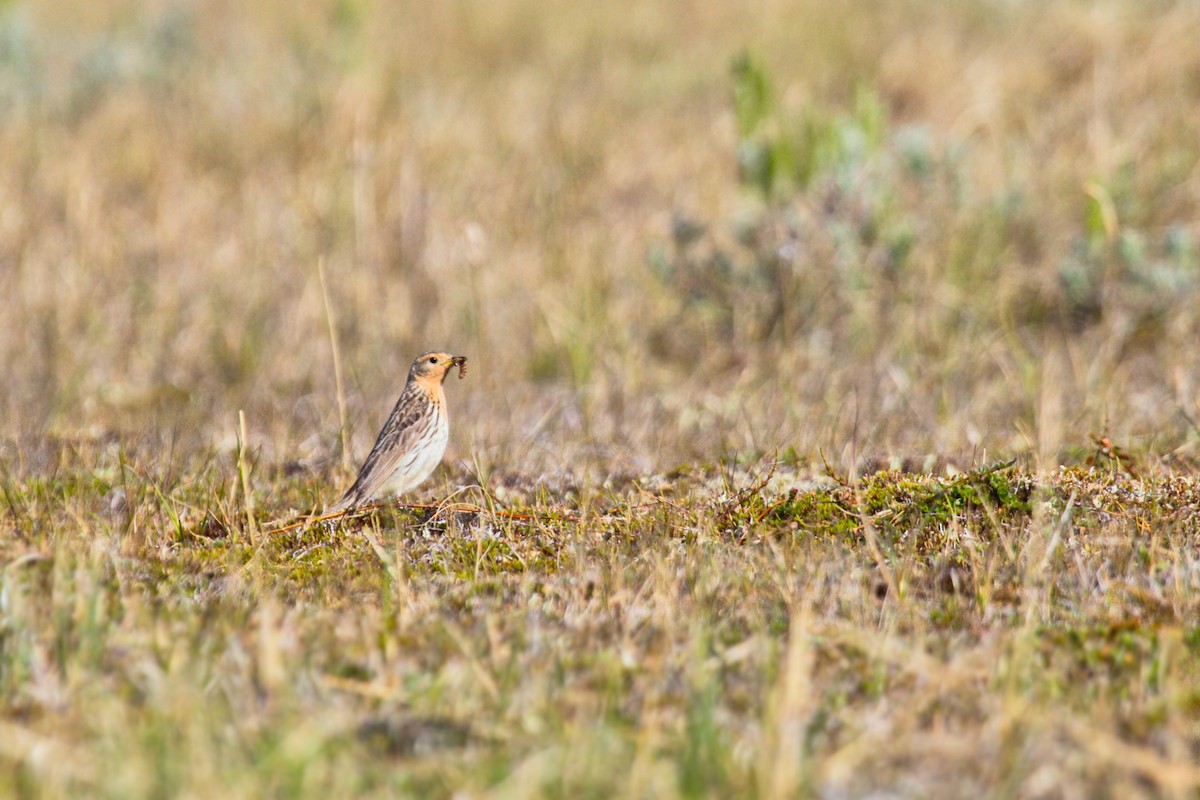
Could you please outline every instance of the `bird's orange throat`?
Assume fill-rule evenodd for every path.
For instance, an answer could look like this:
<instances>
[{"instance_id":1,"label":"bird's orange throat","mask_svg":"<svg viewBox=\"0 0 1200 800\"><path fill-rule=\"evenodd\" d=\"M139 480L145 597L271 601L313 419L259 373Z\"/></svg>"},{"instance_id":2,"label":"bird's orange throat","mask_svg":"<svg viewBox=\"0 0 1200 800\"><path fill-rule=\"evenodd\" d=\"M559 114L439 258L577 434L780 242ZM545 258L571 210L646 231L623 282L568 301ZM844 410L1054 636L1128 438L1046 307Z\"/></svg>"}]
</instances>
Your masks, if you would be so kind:
<instances>
[{"instance_id":1,"label":"bird's orange throat","mask_svg":"<svg viewBox=\"0 0 1200 800\"><path fill-rule=\"evenodd\" d=\"M444 406L444 392L440 380L431 376L422 376L414 379L415 383L429 398L433 403L440 406Z\"/></svg>"}]
</instances>

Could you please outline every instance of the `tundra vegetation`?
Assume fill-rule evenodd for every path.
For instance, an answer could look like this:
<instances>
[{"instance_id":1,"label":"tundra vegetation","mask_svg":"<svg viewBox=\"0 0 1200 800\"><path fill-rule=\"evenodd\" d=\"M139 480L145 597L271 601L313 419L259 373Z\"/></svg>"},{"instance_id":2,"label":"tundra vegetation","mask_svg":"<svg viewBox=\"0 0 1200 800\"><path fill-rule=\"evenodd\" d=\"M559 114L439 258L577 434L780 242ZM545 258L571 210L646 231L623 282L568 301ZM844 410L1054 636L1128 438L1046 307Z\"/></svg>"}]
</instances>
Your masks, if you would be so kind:
<instances>
[{"instance_id":1,"label":"tundra vegetation","mask_svg":"<svg viewBox=\"0 0 1200 800\"><path fill-rule=\"evenodd\" d=\"M18 797L1194 797L1200 787L1200 81L1200 8L1194 2L826 0L647 3L168 2L0 2L0 725L0 795ZM435 347L469 355L472 373L447 385L453 436L445 465L413 497L321 521L373 441L415 353Z\"/></svg>"}]
</instances>

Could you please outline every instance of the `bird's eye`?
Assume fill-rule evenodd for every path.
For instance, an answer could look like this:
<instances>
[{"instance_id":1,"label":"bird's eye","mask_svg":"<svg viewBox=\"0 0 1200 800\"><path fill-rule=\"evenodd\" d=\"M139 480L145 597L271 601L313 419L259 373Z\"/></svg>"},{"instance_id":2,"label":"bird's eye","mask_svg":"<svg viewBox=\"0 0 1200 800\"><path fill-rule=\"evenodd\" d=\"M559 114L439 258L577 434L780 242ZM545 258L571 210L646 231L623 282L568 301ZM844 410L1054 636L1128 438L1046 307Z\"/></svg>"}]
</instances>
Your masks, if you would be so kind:
<instances>
[{"instance_id":1,"label":"bird's eye","mask_svg":"<svg viewBox=\"0 0 1200 800\"><path fill-rule=\"evenodd\" d=\"M429 359L429 363L434 364L438 363L438 361L437 357L430 357Z\"/></svg>"}]
</instances>

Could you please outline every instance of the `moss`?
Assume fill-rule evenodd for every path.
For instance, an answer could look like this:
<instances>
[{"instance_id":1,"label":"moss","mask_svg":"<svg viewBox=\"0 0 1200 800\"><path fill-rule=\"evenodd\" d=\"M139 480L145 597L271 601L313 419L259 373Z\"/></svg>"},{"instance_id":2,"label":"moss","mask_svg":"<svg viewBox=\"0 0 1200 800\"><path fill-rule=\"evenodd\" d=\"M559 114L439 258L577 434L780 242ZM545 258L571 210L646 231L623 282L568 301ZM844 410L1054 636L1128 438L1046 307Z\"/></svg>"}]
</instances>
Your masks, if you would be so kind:
<instances>
[{"instance_id":1,"label":"moss","mask_svg":"<svg viewBox=\"0 0 1200 800\"><path fill-rule=\"evenodd\" d=\"M854 539L867 521L886 541L896 544L908 543L923 551L940 549L947 544L946 531L953 525L965 526L982 533L994 523L1004 524L1030 516L1034 482L1025 476L1013 474L1011 464L1003 464L974 471L953 479L940 479L926 475L888 471L868 475L856 484L802 491L792 490L774 502L758 491L737 496L717 521L724 531L759 526L767 530L793 528L821 536Z\"/></svg>"},{"instance_id":2,"label":"moss","mask_svg":"<svg viewBox=\"0 0 1200 800\"><path fill-rule=\"evenodd\" d=\"M784 500L771 506L760 518L766 526L793 526L812 533L838 538L851 536L859 529L859 523L856 515L833 490L822 489L805 492L790 491ZM765 503L758 504L765 507Z\"/></svg>"}]
</instances>

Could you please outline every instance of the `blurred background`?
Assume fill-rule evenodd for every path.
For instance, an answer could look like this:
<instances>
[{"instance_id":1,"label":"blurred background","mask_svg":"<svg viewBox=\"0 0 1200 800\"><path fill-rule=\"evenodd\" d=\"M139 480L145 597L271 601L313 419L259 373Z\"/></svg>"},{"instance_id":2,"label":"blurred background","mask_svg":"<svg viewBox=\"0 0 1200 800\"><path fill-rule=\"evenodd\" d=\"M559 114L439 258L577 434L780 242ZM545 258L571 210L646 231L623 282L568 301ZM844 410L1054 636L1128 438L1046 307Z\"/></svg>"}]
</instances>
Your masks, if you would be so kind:
<instances>
[{"instance_id":1,"label":"blurred background","mask_svg":"<svg viewBox=\"0 0 1200 800\"><path fill-rule=\"evenodd\" d=\"M0 3L0 433L10 470L37 470L40 442L108 441L183 466L235 447L241 409L258 462L345 479L333 342L338 348L353 459L364 456L418 352L436 347L470 355L471 375L447 385L454 428L450 458L463 470L530 477L643 474L691 461L772 457L846 465L863 456L972 462L1023 455L1052 463L1081 458L1095 432L1164 463L1196 458L1200 330L1200 6L1192 2L1025 2L1021 0L566 3L539 0L471 2L70 2Z\"/></svg>"}]
</instances>

